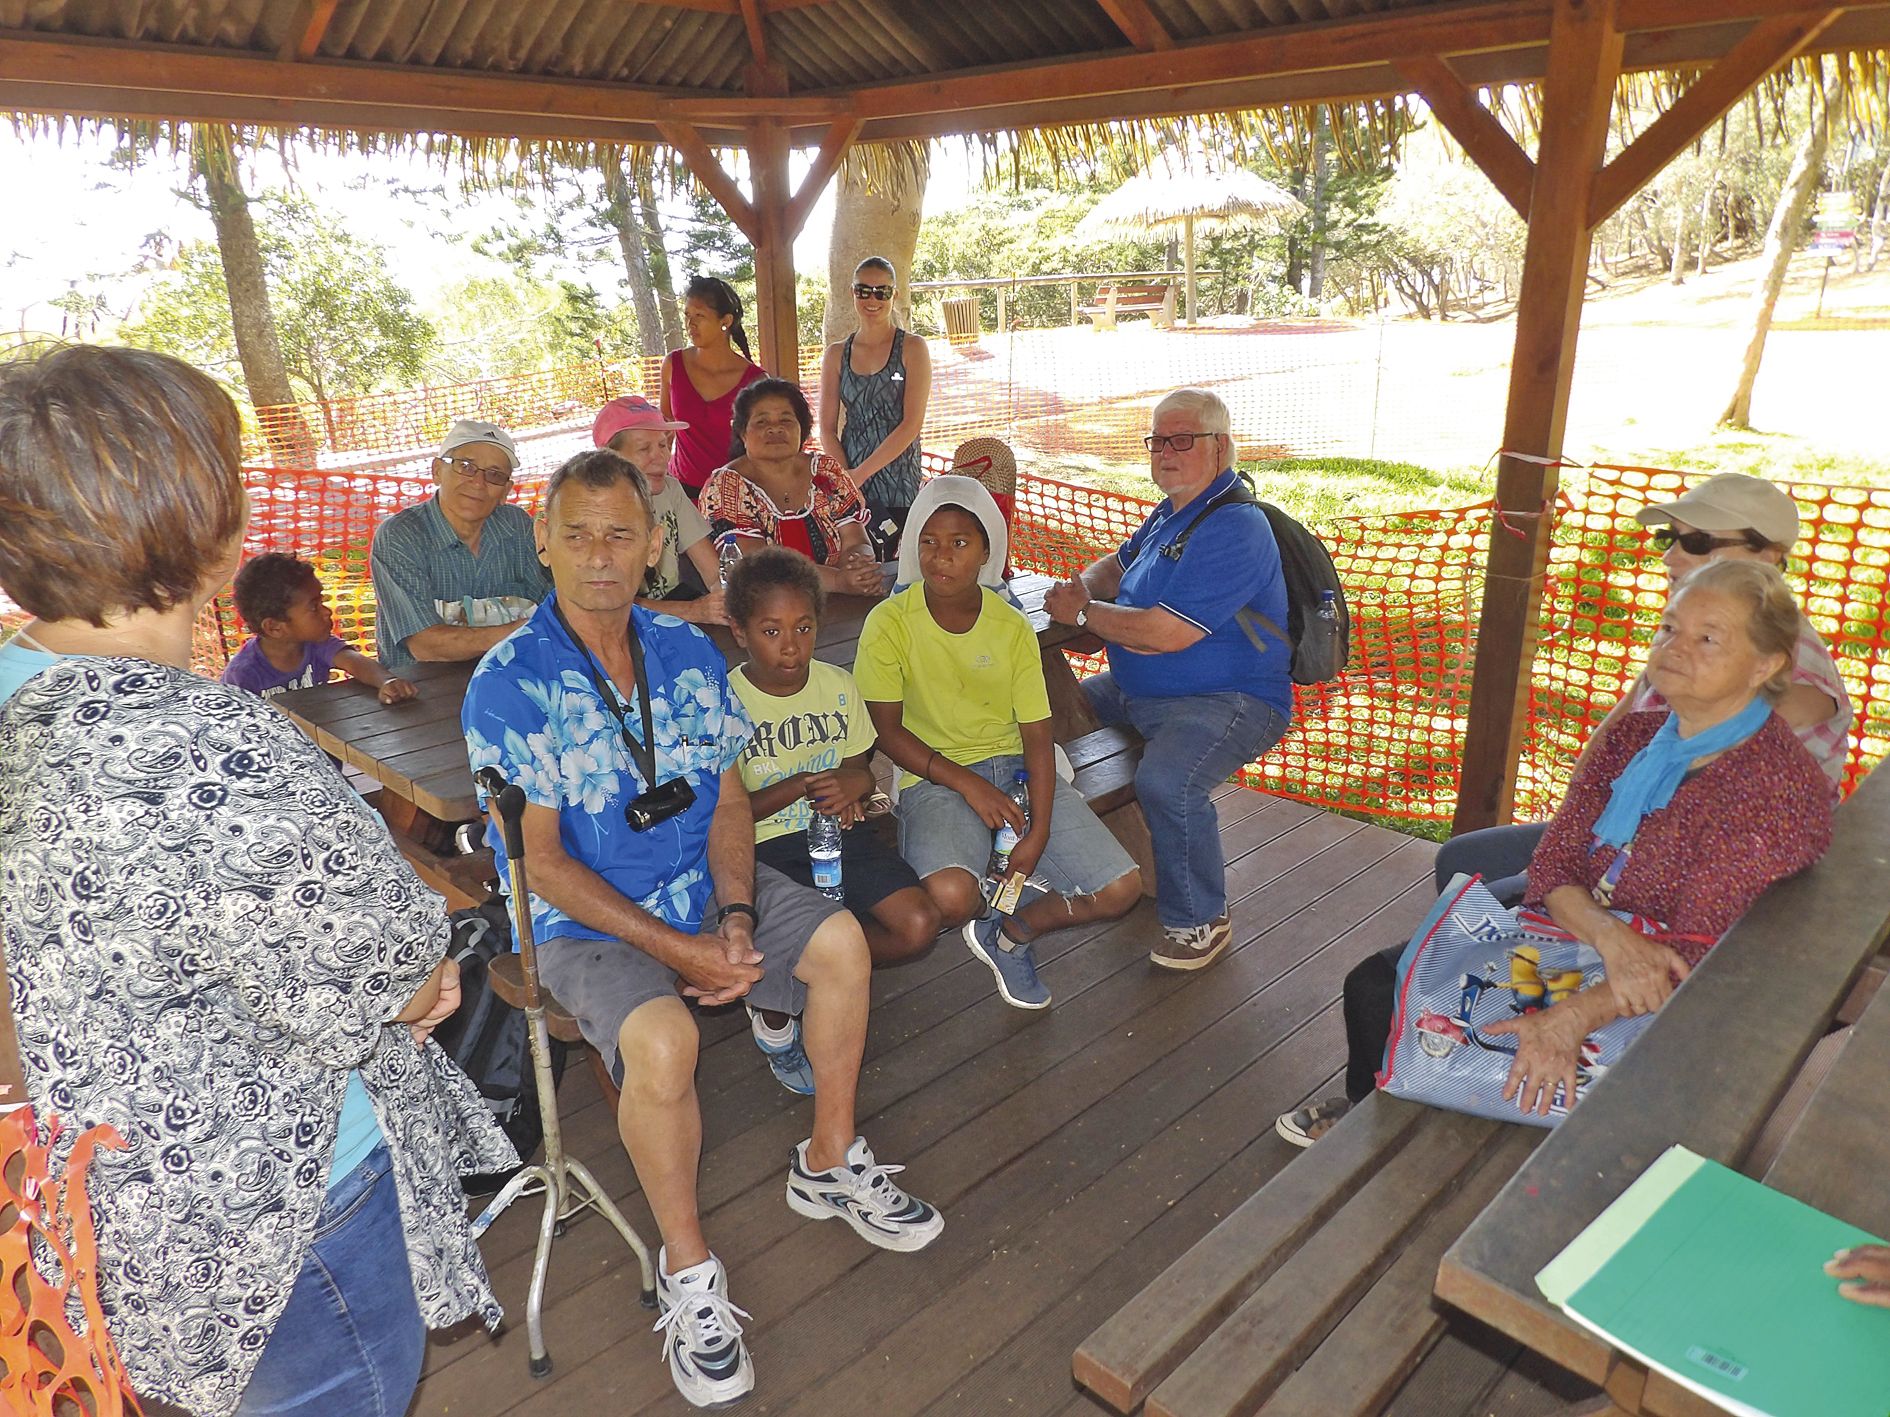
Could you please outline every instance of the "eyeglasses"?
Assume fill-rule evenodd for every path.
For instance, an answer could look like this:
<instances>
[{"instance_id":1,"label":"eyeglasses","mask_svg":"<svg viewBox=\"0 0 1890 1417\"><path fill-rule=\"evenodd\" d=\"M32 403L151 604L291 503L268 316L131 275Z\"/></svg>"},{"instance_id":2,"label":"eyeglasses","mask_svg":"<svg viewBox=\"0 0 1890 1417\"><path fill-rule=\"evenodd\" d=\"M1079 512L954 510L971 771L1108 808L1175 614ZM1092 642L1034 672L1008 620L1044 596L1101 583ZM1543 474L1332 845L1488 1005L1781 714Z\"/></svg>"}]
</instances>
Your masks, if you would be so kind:
<instances>
[{"instance_id":1,"label":"eyeglasses","mask_svg":"<svg viewBox=\"0 0 1890 1417\"><path fill-rule=\"evenodd\" d=\"M1751 550L1762 550L1767 543L1754 532L1746 532L1734 537L1718 537L1709 531L1697 530L1682 533L1669 526L1663 526L1653 531L1651 539L1655 548L1663 554L1677 543L1687 554L1694 556L1706 556L1718 549L1741 547Z\"/></svg>"},{"instance_id":2,"label":"eyeglasses","mask_svg":"<svg viewBox=\"0 0 1890 1417\"><path fill-rule=\"evenodd\" d=\"M484 467L468 458L443 458L439 460L450 468L461 478L467 481L482 480L488 485L502 488L510 485L513 479L510 469Z\"/></svg>"},{"instance_id":3,"label":"eyeglasses","mask_svg":"<svg viewBox=\"0 0 1890 1417\"><path fill-rule=\"evenodd\" d=\"M854 296L859 299L886 301L893 299L896 287L890 285L870 285L855 283L852 288Z\"/></svg>"},{"instance_id":4,"label":"eyeglasses","mask_svg":"<svg viewBox=\"0 0 1890 1417\"><path fill-rule=\"evenodd\" d=\"M1148 435L1142 441L1151 454L1158 455L1166 447L1178 452L1190 451L1198 438L1211 438L1220 436L1216 434L1192 432L1168 435Z\"/></svg>"}]
</instances>

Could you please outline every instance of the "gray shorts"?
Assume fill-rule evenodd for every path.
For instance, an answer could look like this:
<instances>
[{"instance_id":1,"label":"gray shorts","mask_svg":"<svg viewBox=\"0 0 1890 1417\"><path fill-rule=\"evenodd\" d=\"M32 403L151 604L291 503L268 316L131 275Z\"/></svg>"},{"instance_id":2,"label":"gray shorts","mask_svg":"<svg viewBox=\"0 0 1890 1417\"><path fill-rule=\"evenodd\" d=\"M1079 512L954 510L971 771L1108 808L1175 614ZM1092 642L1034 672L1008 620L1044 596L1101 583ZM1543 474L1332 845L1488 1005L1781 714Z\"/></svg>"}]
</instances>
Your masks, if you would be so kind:
<instances>
[{"instance_id":1,"label":"gray shorts","mask_svg":"<svg viewBox=\"0 0 1890 1417\"><path fill-rule=\"evenodd\" d=\"M623 1074L616 1041L624 1022L636 1008L654 999L677 996L679 975L643 951L622 940L562 936L537 945L541 981L577 1020L587 1042L596 1048L619 1084ZM755 935L755 947L763 956L763 976L744 998L755 1008L798 1015L805 1006L805 985L793 976L806 943L825 920L845 907L758 862L755 874L755 906L761 921ZM705 924L712 922L718 904L713 892L705 909Z\"/></svg>"},{"instance_id":2,"label":"gray shorts","mask_svg":"<svg viewBox=\"0 0 1890 1417\"><path fill-rule=\"evenodd\" d=\"M955 865L983 879L995 837L962 795L950 788L922 781L901 788L896 810L901 853L922 879ZM1053 801L1050 837L1035 874L1047 882L1052 891L1065 896L1093 895L1121 877L1138 870L1132 858L1090 808L1078 790L1059 776ZM1019 756L1002 756L971 765L970 770L1007 790L1024 761Z\"/></svg>"}]
</instances>

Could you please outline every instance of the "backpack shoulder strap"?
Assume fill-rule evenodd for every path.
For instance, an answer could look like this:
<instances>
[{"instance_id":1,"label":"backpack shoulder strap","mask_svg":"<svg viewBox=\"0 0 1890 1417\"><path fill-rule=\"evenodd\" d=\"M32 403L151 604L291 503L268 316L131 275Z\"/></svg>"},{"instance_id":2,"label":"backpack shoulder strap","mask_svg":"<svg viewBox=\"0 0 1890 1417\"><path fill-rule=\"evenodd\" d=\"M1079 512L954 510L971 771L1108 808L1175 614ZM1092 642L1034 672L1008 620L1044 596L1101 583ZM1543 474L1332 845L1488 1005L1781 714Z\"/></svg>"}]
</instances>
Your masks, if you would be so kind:
<instances>
[{"instance_id":1,"label":"backpack shoulder strap","mask_svg":"<svg viewBox=\"0 0 1890 1417\"><path fill-rule=\"evenodd\" d=\"M1193 533L1207 517L1223 507L1234 505L1261 505L1244 475L1237 473L1235 484L1212 498L1197 512L1178 536L1161 550L1161 554L1172 560L1180 560Z\"/></svg>"}]
</instances>

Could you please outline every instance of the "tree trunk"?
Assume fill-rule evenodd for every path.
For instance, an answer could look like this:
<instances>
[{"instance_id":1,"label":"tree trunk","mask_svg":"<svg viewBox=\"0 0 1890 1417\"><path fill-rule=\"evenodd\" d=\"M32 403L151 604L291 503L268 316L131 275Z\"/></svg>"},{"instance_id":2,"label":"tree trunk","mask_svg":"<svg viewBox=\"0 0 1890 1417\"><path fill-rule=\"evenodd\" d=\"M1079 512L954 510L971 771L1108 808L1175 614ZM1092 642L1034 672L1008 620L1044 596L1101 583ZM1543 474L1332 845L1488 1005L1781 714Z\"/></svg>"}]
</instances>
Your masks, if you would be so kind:
<instances>
[{"instance_id":1,"label":"tree trunk","mask_svg":"<svg viewBox=\"0 0 1890 1417\"><path fill-rule=\"evenodd\" d=\"M1811 197L1818 184L1829 136L1832 107L1841 101L1842 91L1836 76L1828 79L1811 125L1797 146L1790 172L1771 219L1762 250L1763 273L1750 302L1744 353L1732 394L1719 419L1720 426L1749 428L1752 396L1775 308ZM1824 70L1823 60L1818 60L1821 76Z\"/></svg>"},{"instance_id":2,"label":"tree trunk","mask_svg":"<svg viewBox=\"0 0 1890 1417\"><path fill-rule=\"evenodd\" d=\"M923 196L929 173L929 149L917 142L902 161L887 163L886 191L868 189L856 147L842 164L838 178L829 256L829 290L822 334L827 343L843 339L855 329L850 292L855 266L868 256L880 256L894 263L898 275L893 317L900 326L911 328L910 278L922 215Z\"/></svg>"},{"instance_id":3,"label":"tree trunk","mask_svg":"<svg viewBox=\"0 0 1890 1417\"><path fill-rule=\"evenodd\" d=\"M1315 301L1323 299L1326 261L1326 226L1329 158L1331 147L1331 134L1327 108L1321 104L1313 137L1310 183L1310 206L1311 216L1310 247L1307 264L1307 297Z\"/></svg>"},{"instance_id":4,"label":"tree trunk","mask_svg":"<svg viewBox=\"0 0 1890 1417\"><path fill-rule=\"evenodd\" d=\"M1683 285L1686 277L1686 267L1688 259L1687 234L1688 203L1677 202L1676 221L1668 283L1676 286Z\"/></svg>"},{"instance_id":5,"label":"tree trunk","mask_svg":"<svg viewBox=\"0 0 1890 1417\"><path fill-rule=\"evenodd\" d=\"M206 134L198 134L192 144L192 167L203 185L213 221L231 309L233 335L249 399L254 409L297 403L288 375L271 307L264 260L233 152L234 135L225 130L221 142L206 141ZM305 421L297 414L285 425L274 421L265 431L277 461L307 461L315 446Z\"/></svg>"},{"instance_id":6,"label":"tree trunk","mask_svg":"<svg viewBox=\"0 0 1890 1417\"><path fill-rule=\"evenodd\" d=\"M1866 271L1874 270L1885 249L1886 241L1890 239L1890 158L1887 158L1877 189L1873 205L1867 261L1861 268Z\"/></svg>"},{"instance_id":7,"label":"tree trunk","mask_svg":"<svg viewBox=\"0 0 1890 1417\"><path fill-rule=\"evenodd\" d=\"M607 217L617 236L631 293L641 352L644 356L660 358L669 347L660 320L641 225L635 210L631 190L623 170L623 156L619 154L606 157L603 163Z\"/></svg>"},{"instance_id":8,"label":"tree trunk","mask_svg":"<svg viewBox=\"0 0 1890 1417\"><path fill-rule=\"evenodd\" d=\"M634 174L639 221L646 260L660 313L665 348L680 349L686 342L678 298L658 215L652 161L646 157L635 165Z\"/></svg>"},{"instance_id":9,"label":"tree trunk","mask_svg":"<svg viewBox=\"0 0 1890 1417\"><path fill-rule=\"evenodd\" d=\"M1696 276L1703 276L1707 270L1708 257L1713 241L1713 198L1719 181L1717 166L1702 196L1698 217Z\"/></svg>"}]
</instances>

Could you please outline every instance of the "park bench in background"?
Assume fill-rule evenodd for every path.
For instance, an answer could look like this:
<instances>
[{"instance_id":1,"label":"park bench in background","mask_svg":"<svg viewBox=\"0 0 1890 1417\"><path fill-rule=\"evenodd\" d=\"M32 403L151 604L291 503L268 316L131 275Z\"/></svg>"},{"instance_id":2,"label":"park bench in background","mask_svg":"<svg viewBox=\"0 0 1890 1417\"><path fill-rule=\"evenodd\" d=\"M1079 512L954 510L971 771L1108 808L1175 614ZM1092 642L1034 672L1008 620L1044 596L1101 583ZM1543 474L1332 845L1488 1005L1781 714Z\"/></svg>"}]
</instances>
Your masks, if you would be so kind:
<instances>
[{"instance_id":1,"label":"park bench in background","mask_svg":"<svg viewBox=\"0 0 1890 1417\"><path fill-rule=\"evenodd\" d=\"M1156 328L1173 328L1176 315L1176 288L1170 284L1125 282L1100 286L1096 301L1081 308L1080 313L1091 320L1096 330L1114 330L1118 316L1124 314L1148 314Z\"/></svg>"},{"instance_id":2,"label":"park bench in background","mask_svg":"<svg viewBox=\"0 0 1890 1417\"><path fill-rule=\"evenodd\" d=\"M1072 1364L1077 1381L1120 1413L1145 1405L1150 1417L1225 1417L1247 1413L1376 1414L1445 1333L1449 1312L1431 1303L1435 1294L1599 1387L1634 1411L1693 1413L1671 1386L1619 1365L1605 1343L1561 1318L1536 1297L1533 1276L1668 1146L1677 1142L1733 1166L1744 1161L1832 1020L1860 1006L1859 981L1882 977L1875 957L1890 929L1890 774L1874 774L1840 810L1834 845L1820 866L1767 892L1665 1007L1661 1021L1554 1132L1474 1119L1375 1094L1235 1211L1080 1345ZM1823 1081L1797 1098L1803 1116L1779 1119L1786 1139L1764 1178L1781 1189L1880 1234L1890 1233L1890 1196L1879 1183L1890 1152L1890 998L1871 1001Z\"/></svg>"}]
</instances>

